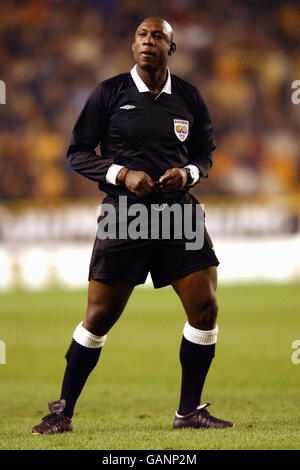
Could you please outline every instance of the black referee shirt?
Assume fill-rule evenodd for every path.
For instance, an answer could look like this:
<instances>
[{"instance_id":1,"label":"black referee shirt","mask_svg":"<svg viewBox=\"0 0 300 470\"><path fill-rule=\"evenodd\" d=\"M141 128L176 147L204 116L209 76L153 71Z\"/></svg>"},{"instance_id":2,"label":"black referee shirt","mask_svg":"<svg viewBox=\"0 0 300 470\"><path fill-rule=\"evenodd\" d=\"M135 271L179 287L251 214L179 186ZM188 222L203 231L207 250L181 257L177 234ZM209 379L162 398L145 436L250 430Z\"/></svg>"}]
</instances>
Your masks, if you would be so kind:
<instances>
[{"instance_id":1,"label":"black referee shirt","mask_svg":"<svg viewBox=\"0 0 300 470\"><path fill-rule=\"evenodd\" d=\"M120 195L127 195L130 201L140 200L123 185L114 185L106 182L106 174L112 164L118 164L134 170L143 170L155 181L169 168L184 167L189 164L197 166L200 172L200 180L206 178L212 165L211 153L215 148L211 120L205 103L199 91L193 86L175 75L171 75L170 91L156 96L148 92L140 92L130 73L125 73L113 77L97 85L89 97L75 125L67 155L71 168L86 177L99 183L99 188L115 199ZM189 188L172 194L162 193L158 200L165 201L181 197ZM100 144L101 156L96 155L95 148Z\"/></svg>"}]
</instances>

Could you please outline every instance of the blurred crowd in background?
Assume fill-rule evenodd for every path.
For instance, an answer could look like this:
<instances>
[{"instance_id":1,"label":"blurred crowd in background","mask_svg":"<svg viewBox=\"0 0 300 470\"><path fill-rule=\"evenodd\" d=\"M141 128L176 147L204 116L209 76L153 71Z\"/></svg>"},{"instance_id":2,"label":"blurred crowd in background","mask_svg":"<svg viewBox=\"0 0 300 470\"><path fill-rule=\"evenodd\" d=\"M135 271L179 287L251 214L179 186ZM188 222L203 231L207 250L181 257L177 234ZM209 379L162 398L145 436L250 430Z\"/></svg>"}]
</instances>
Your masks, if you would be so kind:
<instances>
[{"instance_id":1,"label":"blurred crowd in background","mask_svg":"<svg viewBox=\"0 0 300 470\"><path fill-rule=\"evenodd\" d=\"M217 148L214 154L214 165L210 178L196 188L196 193L253 197L300 194L300 152L299 147L300 107L291 102L292 82L300 77L300 48L299 41L300 19L297 1L166 0L146 2L145 0L34 0L30 1L0 0L0 79L5 81L7 89L6 105L0 105L0 199L5 200L24 198L49 198L98 196L97 184L77 175L68 168L65 156L74 123L88 95L98 82L116 74L129 71L133 64L131 46L136 27L146 16L162 16L172 24L178 51L170 60L170 71L199 87L207 103L214 125Z\"/></svg>"}]
</instances>

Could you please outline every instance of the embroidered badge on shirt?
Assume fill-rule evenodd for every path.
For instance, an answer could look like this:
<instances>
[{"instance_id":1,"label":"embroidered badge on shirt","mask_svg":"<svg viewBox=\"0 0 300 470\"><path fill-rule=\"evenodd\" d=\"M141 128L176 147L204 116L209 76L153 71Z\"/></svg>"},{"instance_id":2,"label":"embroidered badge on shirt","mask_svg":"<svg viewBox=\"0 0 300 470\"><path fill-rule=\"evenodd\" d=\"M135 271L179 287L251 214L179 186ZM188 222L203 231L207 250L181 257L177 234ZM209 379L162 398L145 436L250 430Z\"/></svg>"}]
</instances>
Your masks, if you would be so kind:
<instances>
[{"instance_id":1,"label":"embroidered badge on shirt","mask_svg":"<svg viewBox=\"0 0 300 470\"><path fill-rule=\"evenodd\" d=\"M180 141L185 141L188 136L189 128L189 121L185 120L182 120L174 119L174 130L177 137Z\"/></svg>"}]
</instances>

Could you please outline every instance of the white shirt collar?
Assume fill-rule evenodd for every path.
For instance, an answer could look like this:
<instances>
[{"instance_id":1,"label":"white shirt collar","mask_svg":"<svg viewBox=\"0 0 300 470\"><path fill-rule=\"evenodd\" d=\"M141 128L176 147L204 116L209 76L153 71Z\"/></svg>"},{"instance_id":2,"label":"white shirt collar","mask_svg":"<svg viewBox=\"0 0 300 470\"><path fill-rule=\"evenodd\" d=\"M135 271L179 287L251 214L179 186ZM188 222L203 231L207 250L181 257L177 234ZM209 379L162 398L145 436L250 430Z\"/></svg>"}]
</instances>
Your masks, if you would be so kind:
<instances>
[{"instance_id":1,"label":"white shirt collar","mask_svg":"<svg viewBox=\"0 0 300 470\"><path fill-rule=\"evenodd\" d=\"M130 72L133 80L140 93L146 92L150 91L146 85L142 80L138 74L137 69L137 65L135 65L131 70ZM165 84L160 94L163 93L171 94L171 76L169 68L167 70L167 79Z\"/></svg>"}]
</instances>

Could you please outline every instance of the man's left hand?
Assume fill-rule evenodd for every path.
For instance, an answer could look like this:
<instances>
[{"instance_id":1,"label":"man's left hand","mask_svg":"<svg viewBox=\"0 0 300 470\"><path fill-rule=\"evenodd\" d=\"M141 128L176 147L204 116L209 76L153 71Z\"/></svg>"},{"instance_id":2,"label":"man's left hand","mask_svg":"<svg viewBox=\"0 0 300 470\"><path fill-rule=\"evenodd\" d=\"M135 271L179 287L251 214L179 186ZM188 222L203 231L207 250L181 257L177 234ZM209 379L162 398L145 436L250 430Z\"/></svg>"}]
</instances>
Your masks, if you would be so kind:
<instances>
[{"instance_id":1,"label":"man's left hand","mask_svg":"<svg viewBox=\"0 0 300 470\"><path fill-rule=\"evenodd\" d=\"M159 178L159 183L161 187L164 192L171 192L180 190L184 188L187 182L187 172L185 168L171 168L173 169L169 169Z\"/></svg>"}]
</instances>

